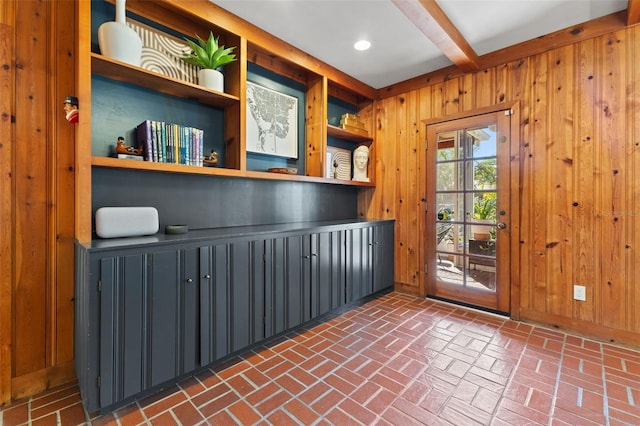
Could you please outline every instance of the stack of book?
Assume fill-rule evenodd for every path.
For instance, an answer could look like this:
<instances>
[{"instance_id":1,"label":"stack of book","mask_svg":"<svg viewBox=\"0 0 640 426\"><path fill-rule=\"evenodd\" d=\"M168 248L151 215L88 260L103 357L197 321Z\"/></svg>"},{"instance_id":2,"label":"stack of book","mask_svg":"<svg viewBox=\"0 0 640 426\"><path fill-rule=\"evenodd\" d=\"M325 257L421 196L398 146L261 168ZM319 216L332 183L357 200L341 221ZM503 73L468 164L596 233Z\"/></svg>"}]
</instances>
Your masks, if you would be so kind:
<instances>
[{"instance_id":1,"label":"stack of book","mask_svg":"<svg viewBox=\"0 0 640 426\"><path fill-rule=\"evenodd\" d=\"M341 116L340 123L340 127L345 130L364 136L368 136L368 131L366 130L364 122L360 120L359 116L355 114L346 113Z\"/></svg>"},{"instance_id":2,"label":"stack of book","mask_svg":"<svg viewBox=\"0 0 640 426\"><path fill-rule=\"evenodd\" d=\"M164 163L179 164L195 166L203 166L203 143L204 131L200 129L166 122L151 120L146 120L136 127L138 147L143 148L144 161Z\"/></svg>"}]
</instances>

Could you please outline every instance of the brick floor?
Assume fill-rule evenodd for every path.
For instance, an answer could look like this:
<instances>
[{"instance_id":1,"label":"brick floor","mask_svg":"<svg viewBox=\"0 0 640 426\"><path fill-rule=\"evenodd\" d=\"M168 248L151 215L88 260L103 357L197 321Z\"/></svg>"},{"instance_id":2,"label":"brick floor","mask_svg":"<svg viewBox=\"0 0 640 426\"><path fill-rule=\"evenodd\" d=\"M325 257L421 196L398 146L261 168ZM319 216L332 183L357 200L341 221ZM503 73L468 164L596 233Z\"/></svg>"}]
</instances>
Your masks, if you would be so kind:
<instances>
[{"instance_id":1,"label":"brick floor","mask_svg":"<svg viewBox=\"0 0 640 426\"><path fill-rule=\"evenodd\" d=\"M266 346L254 348L221 365L185 380L172 388L101 416L84 412L76 385L62 386L3 407L0 413L0 426L27 425L199 425L493 425L640 425L640 352L590 340L431 300L391 292L322 323L314 323Z\"/></svg>"}]
</instances>

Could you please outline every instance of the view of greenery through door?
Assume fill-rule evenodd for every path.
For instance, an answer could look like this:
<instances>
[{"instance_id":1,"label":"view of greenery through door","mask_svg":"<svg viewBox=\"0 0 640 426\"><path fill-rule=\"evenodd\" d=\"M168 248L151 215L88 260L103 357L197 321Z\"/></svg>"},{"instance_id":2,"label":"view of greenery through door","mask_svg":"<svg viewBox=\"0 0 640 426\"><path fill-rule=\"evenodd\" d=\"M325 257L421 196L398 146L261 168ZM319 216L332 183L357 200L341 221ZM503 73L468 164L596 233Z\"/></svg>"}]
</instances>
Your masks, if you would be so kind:
<instances>
[{"instance_id":1,"label":"view of greenery through door","mask_svg":"<svg viewBox=\"0 0 640 426\"><path fill-rule=\"evenodd\" d=\"M496 129L494 125L484 127L470 128L438 133L436 141L437 150L436 163L436 206L437 210L436 229L437 279L444 283L488 291L496 291L496 252L497 174Z\"/></svg>"}]
</instances>

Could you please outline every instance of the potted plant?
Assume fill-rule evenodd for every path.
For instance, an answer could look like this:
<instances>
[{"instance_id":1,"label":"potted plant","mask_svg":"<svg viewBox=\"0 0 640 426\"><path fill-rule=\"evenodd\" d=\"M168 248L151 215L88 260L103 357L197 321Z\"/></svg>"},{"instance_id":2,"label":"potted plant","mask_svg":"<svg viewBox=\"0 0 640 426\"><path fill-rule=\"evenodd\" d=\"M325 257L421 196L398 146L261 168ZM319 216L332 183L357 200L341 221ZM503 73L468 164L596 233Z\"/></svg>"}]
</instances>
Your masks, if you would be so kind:
<instances>
[{"instance_id":1,"label":"potted plant","mask_svg":"<svg viewBox=\"0 0 640 426\"><path fill-rule=\"evenodd\" d=\"M488 240L490 239L493 226L480 224L478 222L494 224L496 217L496 192L489 192L474 195L474 204L473 219L477 224L472 224L471 229L474 239L479 240Z\"/></svg>"},{"instance_id":2,"label":"potted plant","mask_svg":"<svg viewBox=\"0 0 640 426\"><path fill-rule=\"evenodd\" d=\"M198 80L199 84L205 87L222 92L224 91L224 79L223 74L218 70L223 66L236 60L236 55L231 53L236 47L227 48L219 45L219 37L215 37L211 31L207 41L205 41L196 34L197 43L189 39L185 38L192 50L181 59L190 64L201 68L198 72Z\"/></svg>"}]
</instances>

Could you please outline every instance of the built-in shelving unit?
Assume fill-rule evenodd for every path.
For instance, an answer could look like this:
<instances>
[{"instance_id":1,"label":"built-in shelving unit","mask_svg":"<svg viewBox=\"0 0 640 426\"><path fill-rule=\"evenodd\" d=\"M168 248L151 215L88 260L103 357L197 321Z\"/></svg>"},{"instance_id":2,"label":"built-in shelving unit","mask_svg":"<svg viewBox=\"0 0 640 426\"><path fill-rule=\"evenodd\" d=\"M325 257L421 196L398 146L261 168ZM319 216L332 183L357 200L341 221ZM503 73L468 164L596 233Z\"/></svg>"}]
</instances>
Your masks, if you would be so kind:
<instances>
[{"instance_id":1,"label":"built-in shelving unit","mask_svg":"<svg viewBox=\"0 0 640 426\"><path fill-rule=\"evenodd\" d=\"M223 44L236 47L237 61L225 66L225 93L209 90L198 85L114 60L99 54L96 30L102 22L114 19L109 9L112 1L92 0L79 6L79 56L78 95L83 106L78 131L76 179L78 203L76 237L80 242L92 239L92 168L187 175L321 183L359 187L373 187L374 138L349 132L328 122L328 99L332 97L344 102L350 113L363 113L365 122L369 123L369 133L373 132L373 102L375 90L256 28L206 0L190 1L188 7L178 0L167 0L154 2L131 0L127 2L127 16L137 20L144 20L147 25L158 25L158 31L171 31L173 36L213 33L220 36ZM159 120L151 116L132 119L116 104L109 106L108 89L121 83L124 97L148 96L152 99L159 95L170 97L167 101L157 102L167 120L173 119L173 115L165 110L172 108L170 98L179 100L179 113L184 116L183 102L194 103L200 123L205 122L214 130L205 132L205 155L213 148L222 153L219 167L202 167L153 162L118 159L105 153L110 143L115 144L114 134L130 132L144 119ZM291 81L292 87L303 87L301 98L304 112L299 122L304 130L297 160L270 159L266 156L258 162L252 161L249 165L246 138L247 114L246 93L250 64L282 77L283 82ZM328 138L344 141L352 149L365 143L371 150L369 165L370 183L324 178ZM91 123L97 117L102 118L106 110L121 114L132 122L118 123L119 117L107 117L107 121L117 124L100 133L107 125L102 122ZM282 166L298 168L298 175L267 173L268 168ZM175 124L198 127L184 118ZM94 87L105 86L99 94L94 93ZM206 122L208 111L213 118Z\"/></svg>"}]
</instances>

